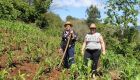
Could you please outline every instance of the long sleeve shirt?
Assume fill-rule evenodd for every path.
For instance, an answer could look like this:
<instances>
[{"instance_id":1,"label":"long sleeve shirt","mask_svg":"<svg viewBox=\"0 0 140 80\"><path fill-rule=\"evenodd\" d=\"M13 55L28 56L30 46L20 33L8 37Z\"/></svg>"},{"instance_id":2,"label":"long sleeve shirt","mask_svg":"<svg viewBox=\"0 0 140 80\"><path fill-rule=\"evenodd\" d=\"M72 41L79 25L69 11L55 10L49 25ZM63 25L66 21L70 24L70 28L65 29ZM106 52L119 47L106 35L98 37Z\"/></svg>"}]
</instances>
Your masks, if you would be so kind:
<instances>
[{"instance_id":1,"label":"long sleeve shirt","mask_svg":"<svg viewBox=\"0 0 140 80\"><path fill-rule=\"evenodd\" d=\"M61 44L60 45L62 49L65 49L66 46L68 41L68 37L70 36L70 31L63 31L62 35ZM76 40L77 42L77 34L74 30L73 36L72 34L71 37L69 44L69 47L74 47L75 45Z\"/></svg>"}]
</instances>

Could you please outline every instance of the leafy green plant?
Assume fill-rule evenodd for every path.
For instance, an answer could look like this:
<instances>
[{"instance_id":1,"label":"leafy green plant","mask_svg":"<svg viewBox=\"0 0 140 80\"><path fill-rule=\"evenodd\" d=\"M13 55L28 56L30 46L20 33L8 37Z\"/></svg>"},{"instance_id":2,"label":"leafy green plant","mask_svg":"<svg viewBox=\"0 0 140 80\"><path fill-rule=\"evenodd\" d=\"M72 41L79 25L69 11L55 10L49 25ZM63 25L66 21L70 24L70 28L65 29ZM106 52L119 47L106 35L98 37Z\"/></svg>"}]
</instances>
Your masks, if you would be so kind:
<instances>
[{"instance_id":1,"label":"leafy green plant","mask_svg":"<svg viewBox=\"0 0 140 80\"><path fill-rule=\"evenodd\" d=\"M68 80L68 75L66 73L67 70L66 69L62 70L62 71L59 79L62 80Z\"/></svg>"},{"instance_id":2,"label":"leafy green plant","mask_svg":"<svg viewBox=\"0 0 140 80\"><path fill-rule=\"evenodd\" d=\"M19 15L19 11L15 9L14 10L14 5L12 4L12 0L4 0L6 1L0 0L0 18L2 19L11 20L15 20Z\"/></svg>"},{"instance_id":3,"label":"leafy green plant","mask_svg":"<svg viewBox=\"0 0 140 80\"><path fill-rule=\"evenodd\" d=\"M13 55L12 51L9 51L8 54L8 63L7 63L9 67L10 67L14 66L13 61Z\"/></svg>"},{"instance_id":4,"label":"leafy green plant","mask_svg":"<svg viewBox=\"0 0 140 80\"><path fill-rule=\"evenodd\" d=\"M7 78L5 77L9 74L7 70L6 72L6 69L2 70L0 72L0 80L3 80Z\"/></svg>"},{"instance_id":5,"label":"leafy green plant","mask_svg":"<svg viewBox=\"0 0 140 80\"><path fill-rule=\"evenodd\" d=\"M60 47L59 43L61 38L60 37L62 28L58 26L57 30L55 26L59 24L50 25L54 27L52 27L47 30L40 30L39 28L35 27L34 28L35 24L28 25L24 23L15 21L16 22L12 21L11 22L3 20L0 20L0 30L5 30L5 33L9 33L11 35L7 37L3 36L5 35L0 35L0 38L2 38L2 42L0 39L0 46L3 47L7 46L9 48L6 52L2 52L3 48L0 49L0 53L4 54L8 54L8 65L13 63L13 56L14 52L10 50L9 45L10 44L11 46L14 42L16 45L16 47L20 47L22 49L16 50L21 53L19 58L16 59L22 58L22 60L27 60L27 59L32 62L34 62L38 61L38 58L42 58L36 63L41 65L39 67L34 78L34 79L38 79L42 76L46 66L53 70L54 69L56 69L58 64L59 64L61 57L59 53L58 52L58 48ZM135 40L130 43L126 42L128 41L124 39L121 41L119 41L119 35L116 33L119 33L119 29L111 25L97 24L97 30L103 35L105 40L107 43L107 50L106 55L101 56L101 63L102 65L101 70L102 74L99 79L107 80L111 80L112 76L111 74L110 76L110 71L114 70L118 71L118 73L121 79L126 80L138 80L139 78L139 72L140 74L139 67L140 64L139 59L139 47L138 42L135 42ZM75 48L75 64L71 66L71 69L67 70L65 69L60 72L60 76L59 79L66 80L76 80L74 79L81 80L90 80L91 73L91 62L88 63L88 66L85 66L84 63L83 59L83 55L81 55L81 48L84 37L84 33L88 30L84 22L83 20L83 22L79 20L79 22L73 21L75 26L74 29L76 29L80 35L79 35L81 39L77 41ZM22 79L27 75L19 73L18 76L15 76L15 79ZM4 73L3 75L2 73L2 79L5 79L5 77L8 73ZM4 70L6 71L10 69L7 67L0 71L0 72ZM126 54L123 56L120 54L121 53ZM65 73L69 72L68 75ZM45 76L48 77L48 75Z\"/></svg>"},{"instance_id":6,"label":"leafy green plant","mask_svg":"<svg viewBox=\"0 0 140 80\"><path fill-rule=\"evenodd\" d=\"M40 66L33 79L34 80L38 80L41 75L45 69L44 65L40 65Z\"/></svg>"},{"instance_id":7,"label":"leafy green plant","mask_svg":"<svg viewBox=\"0 0 140 80\"><path fill-rule=\"evenodd\" d=\"M19 71L21 70L19 70L17 75L13 77L13 80L27 80L25 78L26 74L23 74Z\"/></svg>"}]
</instances>

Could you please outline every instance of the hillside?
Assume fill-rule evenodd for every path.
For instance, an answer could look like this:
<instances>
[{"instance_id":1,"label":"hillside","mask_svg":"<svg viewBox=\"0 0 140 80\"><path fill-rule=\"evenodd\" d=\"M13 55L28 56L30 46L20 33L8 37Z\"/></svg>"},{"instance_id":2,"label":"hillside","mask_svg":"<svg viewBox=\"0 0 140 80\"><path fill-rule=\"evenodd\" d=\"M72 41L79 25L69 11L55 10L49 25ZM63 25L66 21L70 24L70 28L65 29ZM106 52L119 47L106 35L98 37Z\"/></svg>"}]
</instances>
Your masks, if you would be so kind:
<instances>
[{"instance_id":1,"label":"hillside","mask_svg":"<svg viewBox=\"0 0 140 80\"><path fill-rule=\"evenodd\" d=\"M11 22L3 20L0 20L0 72L0 79L3 80L7 79L10 80L14 80L12 79L19 80L48 80L77 80L84 80L91 79L90 76L90 64L88 67L83 65L83 55L81 55L81 43L77 42L75 50L76 50L75 59L76 63L72 66L70 70L64 69L62 68L58 69L58 65L62 56L62 54L58 52L59 45L60 41L60 37L61 29L57 28L50 28L46 31L43 31L33 25L31 25L19 22ZM132 58L126 57L125 57L119 54L115 54L115 51L111 50L107 50L107 54L105 56L101 55L101 59L100 59L98 71L99 71L99 76L97 76L98 80L107 80L122 79L129 80L127 79L135 80L139 80L140 78L140 73L139 68L140 70L140 64L138 60L134 57L131 57L131 55L128 55ZM80 33L83 29L79 29L81 30Z\"/></svg>"},{"instance_id":2,"label":"hillside","mask_svg":"<svg viewBox=\"0 0 140 80\"><path fill-rule=\"evenodd\" d=\"M49 65L52 61L49 60L53 58L54 57L53 61L57 61L58 57L56 54L54 56L53 53L56 53L57 48L59 44L59 43L54 37L48 36L38 28L37 28L32 25L26 25L25 23L17 22L12 22L1 20L0 21L0 60L0 71L1 69L0 76L1 74L0 78L12 79L20 79L25 77L28 80L39 78L43 79L43 80L48 76L39 76L39 74L42 74L45 69L47 69L53 66L57 66L55 65ZM55 42L55 45L52 45L53 42ZM53 57L48 57L51 56Z\"/></svg>"}]
</instances>

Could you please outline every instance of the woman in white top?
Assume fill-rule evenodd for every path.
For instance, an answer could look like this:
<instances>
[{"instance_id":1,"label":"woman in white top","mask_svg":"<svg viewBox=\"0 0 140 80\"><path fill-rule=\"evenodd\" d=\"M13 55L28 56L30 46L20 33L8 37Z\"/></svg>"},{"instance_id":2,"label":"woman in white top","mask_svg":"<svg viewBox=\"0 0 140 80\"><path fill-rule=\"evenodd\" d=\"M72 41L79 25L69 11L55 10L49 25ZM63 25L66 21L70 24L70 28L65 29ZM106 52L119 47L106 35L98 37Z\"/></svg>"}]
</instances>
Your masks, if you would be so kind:
<instances>
[{"instance_id":1,"label":"woman in white top","mask_svg":"<svg viewBox=\"0 0 140 80\"><path fill-rule=\"evenodd\" d=\"M89 27L90 31L88 34L86 34L83 44L82 49L82 54L84 55L84 59L86 66L88 62L88 59L92 60L93 64L92 62L92 75L97 73L97 70L96 72L98 62L101 52L104 54L105 54L105 46L103 38L101 34L97 32L96 31L96 26L93 22Z\"/></svg>"}]
</instances>

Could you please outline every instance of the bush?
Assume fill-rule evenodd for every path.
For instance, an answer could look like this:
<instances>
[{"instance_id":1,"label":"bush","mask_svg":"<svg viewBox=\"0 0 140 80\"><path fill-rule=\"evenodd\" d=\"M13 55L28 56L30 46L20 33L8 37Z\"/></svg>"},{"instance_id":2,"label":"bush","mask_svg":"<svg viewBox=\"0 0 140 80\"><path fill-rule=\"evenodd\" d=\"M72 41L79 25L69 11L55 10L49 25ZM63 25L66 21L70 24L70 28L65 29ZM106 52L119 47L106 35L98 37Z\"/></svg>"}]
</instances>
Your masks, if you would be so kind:
<instances>
[{"instance_id":1,"label":"bush","mask_svg":"<svg viewBox=\"0 0 140 80\"><path fill-rule=\"evenodd\" d=\"M28 6L30 5L26 2L22 0L13 0L13 2L14 8L20 12L20 16L19 14L18 18L25 22L35 22L36 17L37 19L37 14L35 14L35 7L33 6Z\"/></svg>"},{"instance_id":2,"label":"bush","mask_svg":"<svg viewBox=\"0 0 140 80\"><path fill-rule=\"evenodd\" d=\"M35 1L31 4L33 5L29 5L28 1L22 0L0 0L0 17L1 19L12 20L18 20L16 19L29 23L31 23L29 22L34 23L37 19L38 24L41 25L46 25L46 23L44 21L40 22L40 21L45 19L46 18L42 18L42 14L45 14L49 8L52 1L53 0L33 0ZM42 24L39 24L40 23Z\"/></svg>"},{"instance_id":3,"label":"bush","mask_svg":"<svg viewBox=\"0 0 140 80\"><path fill-rule=\"evenodd\" d=\"M14 5L12 4L12 0L0 0L0 18L3 19L9 20L13 20L17 19L17 18L20 14L20 12L14 8Z\"/></svg>"},{"instance_id":4,"label":"bush","mask_svg":"<svg viewBox=\"0 0 140 80\"><path fill-rule=\"evenodd\" d=\"M40 15L40 16L36 22L37 26L39 26L41 29L51 27L52 28L53 27L54 28L59 27L59 29L62 25L62 21L61 18L57 15L51 12L49 13L45 13Z\"/></svg>"},{"instance_id":5,"label":"bush","mask_svg":"<svg viewBox=\"0 0 140 80\"><path fill-rule=\"evenodd\" d=\"M39 28L43 29L48 27L48 22L46 16L45 15L47 14L44 14L40 15L40 16L36 21L36 25L40 27Z\"/></svg>"},{"instance_id":6,"label":"bush","mask_svg":"<svg viewBox=\"0 0 140 80\"><path fill-rule=\"evenodd\" d=\"M62 21L60 17L56 14L52 12L48 12L48 14L47 12L45 16L48 21L49 26L52 27L62 27Z\"/></svg>"}]
</instances>

